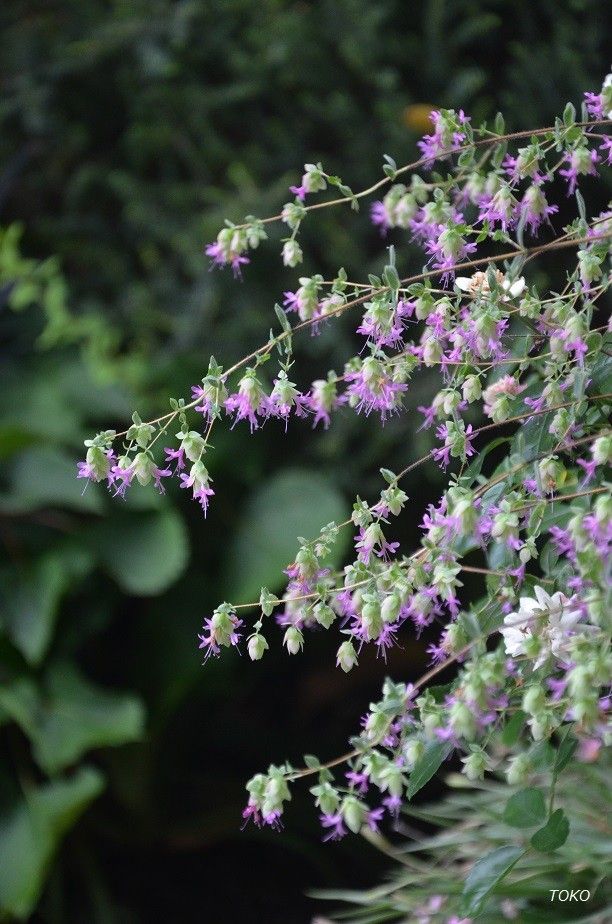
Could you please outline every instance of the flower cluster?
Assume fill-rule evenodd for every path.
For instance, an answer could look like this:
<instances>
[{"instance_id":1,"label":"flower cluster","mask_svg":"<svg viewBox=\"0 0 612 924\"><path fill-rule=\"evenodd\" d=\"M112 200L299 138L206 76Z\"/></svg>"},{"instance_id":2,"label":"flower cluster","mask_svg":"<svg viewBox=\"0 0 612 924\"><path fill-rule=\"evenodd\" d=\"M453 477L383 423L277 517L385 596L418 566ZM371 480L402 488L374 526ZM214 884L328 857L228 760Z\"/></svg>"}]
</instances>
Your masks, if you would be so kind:
<instances>
[{"instance_id":1,"label":"flower cluster","mask_svg":"<svg viewBox=\"0 0 612 924\"><path fill-rule=\"evenodd\" d=\"M274 310L281 329L249 357L225 371L214 360L189 401L172 399L169 413L148 424L136 416L126 432L105 431L90 441L78 477L107 484L114 495L123 496L133 481L163 489L173 472L206 511L214 492L205 459L212 430L225 418L254 430L273 419L286 430L291 417L328 428L336 414L377 415L382 422L402 414L415 375L437 369L436 384L420 410L433 438L428 454L398 473L380 469L384 486L372 504L358 498L346 523L328 523L314 539L304 540L286 570L287 586L279 598L263 587L251 628L230 603L222 603L206 621L199 641L206 657L243 644L252 661L264 657L270 633L280 626L287 654L298 657L312 632L333 632L336 664L344 673L354 669L367 645L382 658L403 639L434 633L427 674L413 682L385 682L380 700L371 703L348 755L327 765L310 755L302 768L272 765L249 782L244 820L278 829L295 780L315 776L311 791L326 840L339 840L349 832L378 831L453 754L469 782L494 772L511 785L525 784L541 770L536 748L550 741L592 760L610 741L612 510L608 467L612 464L610 330L599 304L608 289L612 213L588 216L580 188L611 161L610 139L601 133L612 117L612 74L599 92L586 94L582 121L570 103L552 128L504 135L503 120L476 129L463 111L432 112L433 131L420 142L421 159L401 169L387 156L383 180L358 195L318 164L305 164L303 178L277 219L292 231L281 249L284 264L293 268L304 259L296 236L311 207L305 197L336 186L343 201L357 207L361 196L387 188L371 209L372 222L386 235L398 228L428 261L424 271L400 278L397 246L390 246L379 276L352 283L342 268L331 281L318 274L302 276ZM299 384L293 361L293 336L303 328L314 332L357 309L358 353L309 384ZM215 263L240 271L265 235L264 222L249 216L243 225L227 225L207 251ZM415 465L431 461L449 471L446 489L425 511L409 499L409 473ZM547 251L576 253L571 268L544 290L529 261ZM395 517L421 516L422 539L416 551L401 550L393 535ZM342 530L352 530L354 554L340 571L330 568L330 554ZM558 227L558 197L574 196L575 217L562 228ZM470 603L463 590L466 572L482 577L482 597ZM176 441L157 462L155 445L177 421ZM453 680L433 687L430 680L454 664ZM430 170L437 159L444 161L444 176ZM277 372L263 369L278 351ZM423 920L442 906L425 908Z\"/></svg>"}]
</instances>

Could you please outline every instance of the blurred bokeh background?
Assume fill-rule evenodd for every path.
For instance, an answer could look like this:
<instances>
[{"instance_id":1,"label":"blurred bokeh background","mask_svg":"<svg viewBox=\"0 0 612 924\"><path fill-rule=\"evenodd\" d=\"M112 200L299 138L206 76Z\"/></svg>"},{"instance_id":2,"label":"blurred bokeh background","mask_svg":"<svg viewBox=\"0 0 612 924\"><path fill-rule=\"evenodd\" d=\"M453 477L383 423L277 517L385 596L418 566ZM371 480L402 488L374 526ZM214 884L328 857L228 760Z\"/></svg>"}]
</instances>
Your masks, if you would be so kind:
<instances>
[{"instance_id":1,"label":"blurred bokeh background","mask_svg":"<svg viewBox=\"0 0 612 924\"><path fill-rule=\"evenodd\" d=\"M277 212L305 162L320 160L356 190L380 176L383 152L402 163L412 159L431 106L463 107L477 123L502 109L512 129L548 124L569 98L579 105L584 89L597 90L608 67L604 0L373 0L216 0L7 0L0 10L0 919L56 924L146 922L308 922L318 908L304 893L310 887L373 885L387 864L356 837L337 846L322 844L307 793L296 793L284 835L240 828L245 779L270 762L314 752L327 759L342 748L386 673L409 680L423 666L425 639L394 650L388 666L367 658L360 671L341 677L333 666L333 639L314 637L298 660L282 654L278 635L266 659L254 665L234 652L202 668L196 637L203 619L220 599L249 600L263 583L278 591L298 534L311 536L324 522L345 516L356 492L371 498L379 490L378 466L401 467L428 447L415 415L392 421L384 428L342 413L328 434L292 423L286 436L274 422L255 434L218 428L210 467L217 491L208 519L183 496L134 490L125 503L74 480L83 440L98 428L123 427L134 407L146 419L201 379L212 352L226 366L262 342L274 320L272 307L299 274L282 268L275 240L263 246L239 284L228 273L210 272L203 249L225 219ZM347 212L322 213L304 226L304 273L331 276L343 265L352 279L380 269L381 242L366 216ZM337 323L317 338L297 342L300 386L344 360L352 343L350 327ZM441 476L430 466L408 486L415 503L401 519L399 539L415 543L424 502L437 496ZM409 395L412 406L425 403L431 383L420 380Z\"/></svg>"}]
</instances>

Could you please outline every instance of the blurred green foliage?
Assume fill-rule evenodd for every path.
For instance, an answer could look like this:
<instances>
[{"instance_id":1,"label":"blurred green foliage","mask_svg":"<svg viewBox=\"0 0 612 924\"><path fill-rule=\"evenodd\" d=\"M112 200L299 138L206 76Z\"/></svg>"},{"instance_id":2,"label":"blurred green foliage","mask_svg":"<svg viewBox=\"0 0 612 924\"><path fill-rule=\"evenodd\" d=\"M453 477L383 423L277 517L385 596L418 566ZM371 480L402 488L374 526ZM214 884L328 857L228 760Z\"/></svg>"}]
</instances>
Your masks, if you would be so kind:
<instances>
[{"instance_id":1,"label":"blurred green foliage","mask_svg":"<svg viewBox=\"0 0 612 924\"><path fill-rule=\"evenodd\" d=\"M200 379L211 353L227 363L260 344L273 319L271 307L294 277L279 265L276 242L265 246L241 284L209 269L202 249L225 219L277 211L305 160L319 160L357 189L379 175L384 151L403 162L412 158L416 137L426 129L422 105L461 106L478 121L503 108L509 126L546 124L567 100L598 86L607 66L603 0L423 0L288 2L284 0L146 0L14 0L0 9L0 335L2 339L0 416L0 917L49 921L201 920L202 900L211 919L306 921L299 893L305 884L350 884L368 868L358 853L331 863L304 822L302 841L275 846L268 835L237 834L242 782L256 767L299 747L302 734L335 744L380 681L379 668L343 686L310 655L297 673L274 654L267 675L232 661L201 670L194 639L201 620L221 597L247 598L261 582L277 590L297 536L344 514L352 493L374 490L377 464L406 463L406 433L401 421L384 429L342 418L329 434L312 436L309 430L219 433L212 468L218 491L208 524L180 497L134 493L124 504L75 480L75 461L93 428L121 425L135 405L144 416ZM364 215L321 216L305 230L305 271L364 273L375 268L380 243ZM300 345L303 379L341 362L351 333L340 326ZM202 883L239 857L246 867L243 894L203 895ZM268 717L264 702L282 688L290 706ZM266 885L270 862L286 872L273 897ZM410 452L418 455L426 436L410 434ZM399 655L404 672L421 649ZM269 503L281 486L287 506ZM116 872L129 864L130 882Z\"/></svg>"}]
</instances>

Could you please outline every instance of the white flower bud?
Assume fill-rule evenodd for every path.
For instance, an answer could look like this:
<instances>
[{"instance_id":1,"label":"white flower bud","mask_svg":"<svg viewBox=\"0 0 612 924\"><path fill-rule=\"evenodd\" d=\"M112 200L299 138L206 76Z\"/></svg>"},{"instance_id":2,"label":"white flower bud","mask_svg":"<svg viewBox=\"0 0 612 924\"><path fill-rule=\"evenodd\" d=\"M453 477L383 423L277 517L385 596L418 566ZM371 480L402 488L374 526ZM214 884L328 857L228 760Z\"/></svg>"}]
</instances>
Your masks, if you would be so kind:
<instances>
[{"instance_id":1,"label":"white flower bud","mask_svg":"<svg viewBox=\"0 0 612 924\"><path fill-rule=\"evenodd\" d=\"M359 800L352 796L347 796L342 803L342 814L347 827L355 834L359 833L365 817L365 808Z\"/></svg>"},{"instance_id":2,"label":"white flower bud","mask_svg":"<svg viewBox=\"0 0 612 924\"><path fill-rule=\"evenodd\" d=\"M282 257L284 265L293 268L303 261L303 256L301 248L297 241L292 238L284 243L282 253Z\"/></svg>"},{"instance_id":3,"label":"white flower bud","mask_svg":"<svg viewBox=\"0 0 612 924\"><path fill-rule=\"evenodd\" d=\"M528 757L524 752L510 758L506 774L506 778L509 785L518 785L527 781L531 770L531 765Z\"/></svg>"},{"instance_id":4,"label":"white flower bud","mask_svg":"<svg viewBox=\"0 0 612 924\"><path fill-rule=\"evenodd\" d=\"M357 654L351 642L349 641L345 641L340 646L337 652L337 659L336 664L347 674L358 661Z\"/></svg>"},{"instance_id":5,"label":"white flower bud","mask_svg":"<svg viewBox=\"0 0 612 924\"><path fill-rule=\"evenodd\" d=\"M462 387L463 398L470 403L474 401L479 400L482 394L482 388L480 378L476 375L470 375L465 380Z\"/></svg>"},{"instance_id":6,"label":"white flower bud","mask_svg":"<svg viewBox=\"0 0 612 924\"><path fill-rule=\"evenodd\" d=\"M289 654L294 655L298 653L303 647L303 636L300 630L295 626L289 626L285 632L283 642L286 646Z\"/></svg>"},{"instance_id":7,"label":"white flower bud","mask_svg":"<svg viewBox=\"0 0 612 924\"><path fill-rule=\"evenodd\" d=\"M249 640L247 646L249 656L253 661L261 659L264 653L269 647L266 638L260 634L254 634Z\"/></svg>"},{"instance_id":8,"label":"white flower bud","mask_svg":"<svg viewBox=\"0 0 612 924\"><path fill-rule=\"evenodd\" d=\"M424 742L417 738L413 738L406 741L403 748L403 754L407 769L411 770L423 754L425 747Z\"/></svg>"},{"instance_id":9,"label":"white flower bud","mask_svg":"<svg viewBox=\"0 0 612 924\"><path fill-rule=\"evenodd\" d=\"M474 781L482 779L486 770L488 769L488 760L485 752L479 749L473 752L466 757L461 759L463 765L462 772L470 781Z\"/></svg>"}]
</instances>

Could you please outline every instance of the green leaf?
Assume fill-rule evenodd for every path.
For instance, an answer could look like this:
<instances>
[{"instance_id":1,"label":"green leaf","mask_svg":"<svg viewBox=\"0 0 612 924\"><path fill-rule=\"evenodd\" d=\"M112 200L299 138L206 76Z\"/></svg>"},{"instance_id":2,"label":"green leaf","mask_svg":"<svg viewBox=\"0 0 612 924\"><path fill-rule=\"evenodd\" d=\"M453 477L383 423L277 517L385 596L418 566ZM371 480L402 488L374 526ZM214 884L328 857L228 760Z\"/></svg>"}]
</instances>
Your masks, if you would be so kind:
<instances>
[{"instance_id":1,"label":"green leaf","mask_svg":"<svg viewBox=\"0 0 612 924\"><path fill-rule=\"evenodd\" d=\"M488 454L503 444L510 442L510 437L498 437L487 444L477 455L473 462L466 468L461 477L461 482L470 485L480 474L485 460Z\"/></svg>"},{"instance_id":2,"label":"green leaf","mask_svg":"<svg viewBox=\"0 0 612 924\"><path fill-rule=\"evenodd\" d=\"M90 749L105 746L115 746L137 740L141 737L144 725L144 713L142 705L136 697L107 691L89 682L68 665L57 665L49 672L42 692L30 679L21 679L8 686L0 687L0 705L22 729L31 741L35 759L45 772L53 774L75 763Z\"/></svg>"},{"instance_id":3,"label":"green leaf","mask_svg":"<svg viewBox=\"0 0 612 924\"><path fill-rule=\"evenodd\" d=\"M484 909L488 896L512 869L523 855L525 851L519 847L509 845L497 848L475 863L466 879L462 895L462 913L469 916L476 916Z\"/></svg>"},{"instance_id":4,"label":"green leaf","mask_svg":"<svg viewBox=\"0 0 612 924\"><path fill-rule=\"evenodd\" d=\"M573 756L578 745L577 739L569 735L570 727L568 725L566 734L559 746L556 753L553 769L555 776L559 774L567 765Z\"/></svg>"},{"instance_id":5,"label":"green leaf","mask_svg":"<svg viewBox=\"0 0 612 924\"><path fill-rule=\"evenodd\" d=\"M66 554L48 553L12 575L5 571L0 578L3 590L3 608L2 619L8 636L29 663L34 665L39 664L46 652L53 633L58 606L74 575L71 571L72 561L67 560Z\"/></svg>"},{"instance_id":6,"label":"green leaf","mask_svg":"<svg viewBox=\"0 0 612 924\"><path fill-rule=\"evenodd\" d=\"M547 740L541 740L533 744L529 749L527 753L532 769L537 772L546 772L552 770L554 764L555 754L554 750Z\"/></svg>"},{"instance_id":7,"label":"green leaf","mask_svg":"<svg viewBox=\"0 0 612 924\"><path fill-rule=\"evenodd\" d=\"M74 824L93 799L100 794L104 786L103 776L93 768L82 768L68 780L56 781L40 787L28 789L23 800L9 813L0 817L0 910L21 919L27 919L39 900L51 861L64 835Z\"/></svg>"},{"instance_id":8,"label":"green leaf","mask_svg":"<svg viewBox=\"0 0 612 924\"><path fill-rule=\"evenodd\" d=\"M134 513L93 525L89 534L91 544L110 573L125 592L141 596L153 596L166 590L181 576L188 563L188 537L185 525L180 515L173 508L143 513Z\"/></svg>"},{"instance_id":9,"label":"green leaf","mask_svg":"<svg viewBox=\"0 0 612 924\"><path fill-rule=\"evenodd\" d=\"M348 507L340 492L323 477L312 472L295 469L282 471L263 483L249 500L229 550L224 583L228 594L236 603L258 598L262 583L276 591L284 582L283 570L294 559L297 549L297 536L315 537L325 523L346 519ZM338 541L330 558L330 565L338 562L344 549Z\"/></svg>"},{"instance_id":10,"label":"green leaf","mask_svg":"<svg viewBox=\"0 0 612 924\"><path fill-rule=\"evenodd\" d=\"M15 458L12 468L9 496L0 498L0 502L3 508L17 509L20 513L43 507L63 507L79 511L99 513L103 510L101 486L77 479L77 468L75 458L59 449L51 446L36 446L28 449Z\"/></svg>"},{"instance_id":11,"label":"green leaf","mask_svg":"<svg viewBox=\"0 0 612 924\"><path fill-rule=\"evenodd\" d=\"M530 841L531 845L537 850L541 852L552 852L564 844L569 834L570 824L562 808L553 812L545 825L533 834Z\"/></svg>"},{"instance_id":12,"label":"green leaf","mask_svg":"<svg viewBox=\"0 0 612 924\"><path fill-rule=\"evenodd\" d=\"M517 742L527 716L522 710L518 710L507 723L502 730L501 737L502 742L505 747L511 747Z\"/></svg>"},{"instance_id":13,"label":"green leaf","mask_svg":"<svg viewBox=\"0 0 612 924\"><path fill-rule=\"evenodd\" d=\"M509 799L504 810L503 817L505 824L518 828L525 828L542 824L546 816L546 806L543 791L536 788L526 788L512 795Z\"/></svg>"},{"instance_id":14,"label":"green leaf","mask_svg":"<svg viewBox=\"0 0 612 924\"><path fill-rule=\"evenodd\" d=\"M548 431L554 415L553 411L530 418L518 431L518 435L513 438L512 451L516 451L520 441L521 448L520 453L525 460L534 459L552 448L556 442L555 437Z\"/></svg>"},{"instance_id":15,"label":"green leaf","mask_svg":"<svg viewBox=\"0 0 612 924\"><path fill-rule=\"evenodd\" d=\"M410 775L407 790L407 798L410 799L430 780L444 761L452 751L452 743L445 741L436 741L428 744L420 758L417 761Z\"/></svg>"}]
</instances>

